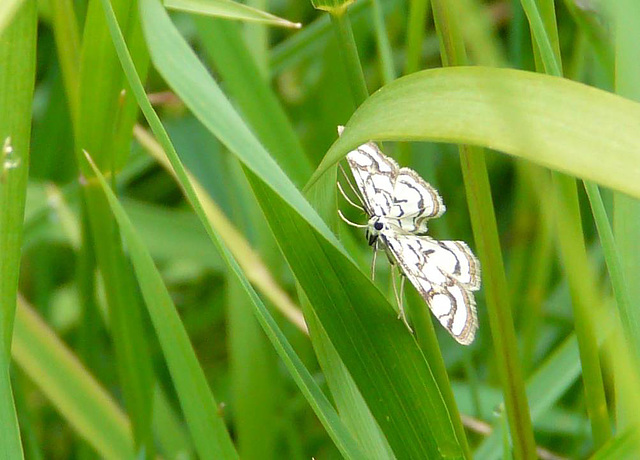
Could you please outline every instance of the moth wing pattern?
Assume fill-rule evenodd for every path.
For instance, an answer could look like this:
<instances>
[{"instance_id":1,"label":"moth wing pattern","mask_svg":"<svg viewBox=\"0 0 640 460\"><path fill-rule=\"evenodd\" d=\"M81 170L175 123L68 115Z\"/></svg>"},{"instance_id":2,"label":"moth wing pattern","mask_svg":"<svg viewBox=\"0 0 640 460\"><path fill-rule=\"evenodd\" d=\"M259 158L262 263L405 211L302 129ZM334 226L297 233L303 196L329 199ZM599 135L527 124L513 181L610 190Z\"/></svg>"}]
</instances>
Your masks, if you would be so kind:
<instances>
[{"instance_id":1,"label":"moth wing pattern","mask_svg":"<svg viewBox=\"0 0 640 460\"><path fill-rule=\"evenodd\" d=\"M475 301L473 292L480 288L480 263L463 241L437 241L429 237L406 234L395 235L384 235L383 240L387 249L404 274L418 291L443 327L461 344L468 345L474 340L478 325Z\"/></svg>"},{"instance_id":2,"label":"moth wing pattern","mask_svg":"<svg viewBox=\"0 0 640 460\"><path fill-rule=\"evenodd\" d=\"M394 182L399 170L397 163L391 158L384 155L374 143L370 142L360 146L347 154L347 159L357 186L361 193L367 212L371 215L387 215L393 203L394 193Z\"/></svg>"},{"instance_id":3,"label":"moth wing pattern","mask_svg":"<svg viewBox=\"0 0 640 460\"><path fill-rule=\"evenodd\" d=\"M425 233L427 230L427 221L432 218L436 218L442 216L446 210L446 208L440 195L432 186L423 179L413 170L409 168L401 168L395 178L394 185L394 200L388 216L398 219L398 225L405 231L413 233Z\"/></svg>"}]
</instances>

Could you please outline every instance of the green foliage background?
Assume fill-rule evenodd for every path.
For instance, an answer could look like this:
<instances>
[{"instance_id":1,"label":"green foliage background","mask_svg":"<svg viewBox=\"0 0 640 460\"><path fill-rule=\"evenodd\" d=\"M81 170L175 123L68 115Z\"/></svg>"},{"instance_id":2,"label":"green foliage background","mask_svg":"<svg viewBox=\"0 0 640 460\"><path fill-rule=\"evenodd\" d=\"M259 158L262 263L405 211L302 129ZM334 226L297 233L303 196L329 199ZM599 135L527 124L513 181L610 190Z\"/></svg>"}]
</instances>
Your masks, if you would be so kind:
<instances>
[{"instance_id":1,"label":"green foliage background","mask_svg":"<svg viewBox=\"0 0 640 460\"><path fill-rule=\"evenodd\" d=\"M637 58L640 7L636 1L468 0L247 1L213 0L10 0L0 3L0 399L0 458L223 459L442 458L638 458L640 362L640 104L640 62ZM482 261L483 287L477 297L480 328L472 346L459 346L442 330L414 290L405 293L414 336L397 320L388 264L380 259L375 283L369 278L370 251L361 233L337 219L338 207L358 223L365 218L336 195L339 162L350 149L369 140L382 141L385 152L415 169L441 192L449 211L431 226L432 237L467 241ZM336 126L347 126L338 140Z\"/></svg>"}]
</instances>

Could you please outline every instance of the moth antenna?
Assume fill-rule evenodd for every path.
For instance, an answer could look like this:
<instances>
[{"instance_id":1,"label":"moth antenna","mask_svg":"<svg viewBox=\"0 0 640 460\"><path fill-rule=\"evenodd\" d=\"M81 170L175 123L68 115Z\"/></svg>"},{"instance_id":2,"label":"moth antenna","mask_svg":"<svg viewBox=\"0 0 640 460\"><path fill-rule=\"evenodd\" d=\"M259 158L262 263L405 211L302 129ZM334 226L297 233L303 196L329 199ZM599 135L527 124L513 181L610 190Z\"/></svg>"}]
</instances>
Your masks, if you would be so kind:
<instances>
[{"instance_id":1,"label":"moth antenna","mask_svg":"<svg viewBox=\"0 0 640 460\"><path fill-rule=\"evenodd\" d=\"M341 211L341 210L338 209L338 213L340 217L343 221L349 225L359 228L366 228L369 226L366 224L358 224L351 221L345 217Z\"/></svg>"},{"instance_id":2,"label":"moth antenna","mask_svg":"<svg viewBox=\"0 0 640 460\"><path fill-rule=\"evenodd\" d=\"M346 173L342 165L340 164L339 163L339 167L343 175L349 186L355 195L362 204L364 207L364 203L360 195L353 184L352 183L350 179Z\"/></svg>"},{"instance_id":3,"label":"moth antenna","mask_svg":"<svg viewBox=\"0 0 640 460\"><path fill-rule=\"evenodd\" d=\"M364 212L365 211L363 207L357 204L350 199L345 192L341 185L339 181L337 181L337 186L340 192L347 202L353 206L354 207Z\"/></svg>"}]
</instances>

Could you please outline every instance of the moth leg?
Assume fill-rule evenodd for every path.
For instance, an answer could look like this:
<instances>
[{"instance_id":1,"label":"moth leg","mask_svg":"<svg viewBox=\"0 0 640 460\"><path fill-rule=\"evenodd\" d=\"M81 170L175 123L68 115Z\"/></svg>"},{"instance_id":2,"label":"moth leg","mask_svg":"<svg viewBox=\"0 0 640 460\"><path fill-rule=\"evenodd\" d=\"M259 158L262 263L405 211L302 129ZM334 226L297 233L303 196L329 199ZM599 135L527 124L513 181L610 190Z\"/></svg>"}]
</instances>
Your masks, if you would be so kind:
<instances>
[{"instance_id":1,"label":"moth leg","mask_svg":"<svg viewBox=\"0 0 640 460\"><path fill-rule=\"evenodd\" d=\"M407 319L406 314L403 303L404 287L405 278L399 270L399 273L401 277L400 286L400 293L398 294L397 286L396 284L395 275L392 267L392 282L395 296L399 311L398 319L402 319L405 325L412 334L413 331Z\"/></svg>"},{"instance_id":2,"label":"moth leg","mask_svg":"<svg viewBox=\"0 0 640 460\"><path fill-rule=\"evenodd\" d=\"M374 245L373 250L373 254L371 266L371 280L374 281L375 279L375 270L376 260L378 249L378 243L377 239Z\"/></svg>"}]
</instances>

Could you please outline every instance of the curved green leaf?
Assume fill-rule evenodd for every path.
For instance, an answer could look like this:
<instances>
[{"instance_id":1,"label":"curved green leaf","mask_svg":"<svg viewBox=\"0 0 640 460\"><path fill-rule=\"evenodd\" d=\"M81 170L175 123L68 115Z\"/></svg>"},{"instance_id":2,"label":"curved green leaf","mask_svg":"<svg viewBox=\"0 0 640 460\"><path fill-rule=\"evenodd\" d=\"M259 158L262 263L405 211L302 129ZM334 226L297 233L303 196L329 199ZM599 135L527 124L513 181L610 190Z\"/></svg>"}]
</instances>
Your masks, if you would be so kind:
<instances>
[{"instance_id":1,"label":"curved green leaf","mask_svg":"<svg viewBox=\"0 0 640 460\"><path fill-rule=\"evenodd\" d=\"M315 182L320 175L343 157L349 149L369 140L399 140L436 141L479 145L501 151L565 173L593 181L640 198L640 104L603 91L564 79L518 70L475 67L458 67L423 71L398 79L372 95L352 116L342 136L334 143L310 181Z\"/></svg>"}]
</instances>

